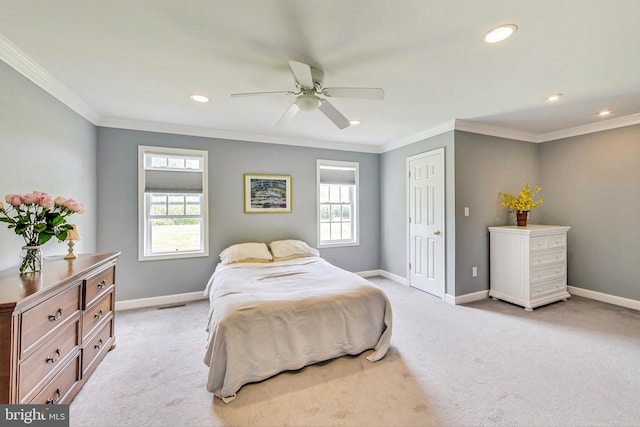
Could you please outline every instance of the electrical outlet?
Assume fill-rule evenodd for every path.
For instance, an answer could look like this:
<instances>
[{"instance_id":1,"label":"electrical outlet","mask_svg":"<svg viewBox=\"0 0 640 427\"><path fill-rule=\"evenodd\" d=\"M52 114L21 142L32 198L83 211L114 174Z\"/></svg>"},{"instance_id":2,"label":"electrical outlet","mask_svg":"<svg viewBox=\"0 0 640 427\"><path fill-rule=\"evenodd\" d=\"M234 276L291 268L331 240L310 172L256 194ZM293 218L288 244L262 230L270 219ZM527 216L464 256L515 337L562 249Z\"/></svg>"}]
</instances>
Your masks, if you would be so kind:
<instances>
[{"instance_id":1,"label":"electrical outlet","mask_svg":"<svg viewBox=\"0 0 640 427\"><path fill-rule=\"evenodd\" d=\"M477 271L477 267L473 266L475 267L472 267L472 277L477 277L478 273Z\"/></svg>"}]
</instances>

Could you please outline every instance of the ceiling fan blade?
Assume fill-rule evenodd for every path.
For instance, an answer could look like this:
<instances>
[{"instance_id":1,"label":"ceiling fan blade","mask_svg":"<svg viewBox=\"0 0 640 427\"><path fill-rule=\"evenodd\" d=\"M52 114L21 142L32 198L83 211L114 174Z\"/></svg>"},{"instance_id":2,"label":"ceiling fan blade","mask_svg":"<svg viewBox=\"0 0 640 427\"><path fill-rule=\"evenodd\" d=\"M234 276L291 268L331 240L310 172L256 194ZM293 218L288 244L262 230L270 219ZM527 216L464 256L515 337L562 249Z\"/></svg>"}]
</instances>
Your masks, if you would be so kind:
<instances>
[{"instance_id":1,"label":"ceiling fan blade","mask_svg":"<svg viewBox=\"0 0 640 427\"><path fill-rule=\"evenodd\" d=\"M367 88L345 87L330 87L322 89L322 94L329 97L357 98L362 99L383 100L385 95L383 89L379 88Z\"/></svg>"},{"instance_id":2,"label":"ceiling fan blade","mask_svg":"<svg viewBox=\"0 0 640 427\"><path fill-rule=\"evenodd\" d=\"M338 128L343 129L350 126L350 121L345 117L331 104L327 101L323 99L319 108Z\"/></svg>"},{"instance_id":3,"label":"ceiling fan blade","mask_svg":"<svg viewBox=\"0 0 640 427\"><path fill-rule=\"evenodd\" d=\"M277 126L281 126L285 125L291 121L297 114L300 110L300 109L294 102L285 112L283 115L276 124Z\"/></svg>"},{"instance_id":4,"label":"ceiling fan blade","mask_svg":"<svg viewBox=\"0 0 640 427\"><path fill-rule=\"evenodd\" d=\"M252 96L273 95L280 95L278 94L287 95L297 95L298 93L290 91L273 91L271 92L261 92L239 93L234 93L229 96L234 97L241 97Z\"/></svg>"},{"instance_id":5,"label":"ceiling fan blade","mask_svg":"<svg viewBox=\"0 0 640 427\"><path fill-rule=\"evenodd\" d=\"M311 68L309 65L295 61L289 59L289 64L292 71L295 77L297 82L303 87L309 89L314 88L314 83Z\"/></svg>"}]
</instances>

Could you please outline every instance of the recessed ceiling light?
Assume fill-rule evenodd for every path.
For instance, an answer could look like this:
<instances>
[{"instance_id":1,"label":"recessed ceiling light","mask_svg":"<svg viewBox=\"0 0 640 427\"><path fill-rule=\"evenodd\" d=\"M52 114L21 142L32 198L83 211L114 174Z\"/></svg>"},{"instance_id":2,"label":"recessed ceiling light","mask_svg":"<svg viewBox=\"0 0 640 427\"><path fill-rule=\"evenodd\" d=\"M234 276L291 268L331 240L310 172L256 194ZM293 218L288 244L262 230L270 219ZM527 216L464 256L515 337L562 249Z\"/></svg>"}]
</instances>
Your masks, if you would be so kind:
<instances>
[{"instance_id":1,"label":"recessed ceiling light","mask_svg":"<svg viewBox=\"0 0 640 427\"><path fill-rule=\"evenodd\" d=\"M561 93L554 93L556 94L549 95L546 99L546 101L551 102L553 102L558 101L563 94Z\"/></svg>"},{"instance_id":2,"label":"recessed ceiling light","mask_svg":"<svg viewBox=\"0 0 640 427\"><path fill-rule=\"evenodd\" d=\"M353 125L357 125L361 124L361 121L359 120L350 120L350 124Z\"/></svg>"},{"instance_id":3,"label":"recessed ceiling light","mask_svg":"<svg viewBox=\"0 0 640 427\"><path fill-rule=\"evenodd\" d=\"M483 42L488 44L492 44L500 42L512 36L517 31L518 27L513 24L505 24L494 28L485 33L482 38Z\"/></svg>"},{"instance_id":4,"label":"recessed ceiling light","mask_svg":"<svg viewBox=\"0 0 640 427\"><path fill-rule=\"evenodd\" d=\"M201 103L205 103L209 102L210 99L207 96L199 94L194 94L189 97L193 100L193 101Z\"/></svg>"},{"instance_id":5,"label":"recessed ceiling light","mask_svg":"<svg viewBox=\"0 0 640 427\"><path fill-rule=\"evenodd\" d=\"M599 112L598 111L598 115L602 117L610 115L613 112L610 110L604 110Z\"/></svg>"}]
</instances>

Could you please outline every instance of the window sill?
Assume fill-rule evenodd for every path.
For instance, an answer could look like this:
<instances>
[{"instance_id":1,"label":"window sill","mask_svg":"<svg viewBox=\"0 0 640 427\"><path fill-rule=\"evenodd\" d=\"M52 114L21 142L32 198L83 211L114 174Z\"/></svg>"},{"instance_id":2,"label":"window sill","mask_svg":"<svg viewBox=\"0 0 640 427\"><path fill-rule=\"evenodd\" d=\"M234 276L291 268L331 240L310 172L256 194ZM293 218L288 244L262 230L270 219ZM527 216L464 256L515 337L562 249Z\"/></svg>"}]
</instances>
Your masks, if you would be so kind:
<instances>
[{"instance_id":1,"label":"window sill","mask_svg":"<svg viewBox=\"0 0 640 427\"><path fill-rule=\"evenodd\" d=\"M138 260L142 262L147 261L155 261L162 260L179 259L192 258L205 257L209 257L208 250L203 252L198 252L175 254L170 254L148 255L140 255Z\"/></svg>"},{"instance_id":2,"label":"window sill","mask_svg":"<svg viewBox=\"0 0 640 427\"><path fill-rule=\"evenodd\" d=\"M339 242L335 243L321 243L318 245L318 249L325 249L339 247L359 246L359 242Z\"/></svg>"}]
</instances>

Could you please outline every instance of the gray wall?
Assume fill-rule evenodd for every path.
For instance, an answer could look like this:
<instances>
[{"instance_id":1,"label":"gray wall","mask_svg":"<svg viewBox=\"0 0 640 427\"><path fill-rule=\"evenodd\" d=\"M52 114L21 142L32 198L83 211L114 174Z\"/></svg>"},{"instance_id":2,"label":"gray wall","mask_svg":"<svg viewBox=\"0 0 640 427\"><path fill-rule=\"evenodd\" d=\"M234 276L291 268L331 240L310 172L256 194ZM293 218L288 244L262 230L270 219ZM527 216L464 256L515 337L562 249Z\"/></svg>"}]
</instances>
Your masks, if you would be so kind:
<instances>
[{"instance_id":1,"label":"gray wall","mask_svg":"<svg viewBox=\"0 0 640 427\"><path fill-rule=\"evenodd\" d=\"M530 143L464 132L455 131L455 177L456 189L455 193L456 249L455 255L456 283L456 296L485 290L489 288L489 233L487 227L496 225L515 224L515 215L508 213L508 208L500 206L499 191L517 195L527 181L531 186L538 184L544 187L541 196L546 196L549 187L553 186L552 180L547 177L540 178L538 155L539 145ZM544 204L530 213L529 222L537 224L547 205ZM472 277L472 269L475 265L478 269L478 277ZM464 217L464 207L469 207L470 216Z\"/></svg>"},{"instance_id":2,"label":"gray wall","mask_svg":"<svg viewBox=\"0 0 640 427\"><path fill-rule=\"evenodd\" d=\"M11 193L25 193L35 190L47 192L54 197L59 196L70 197L87 204L86 213L70 216L69 221L78 225L78 230L82 238L75 247L77 253L96 251L96 127L0 60L0 157L2 161L0 168L0 196L4 203L4 195ZM6 227L5 223L0 223L0 269L17 267L19 253L24 240ZM55 241L50 241L42 248L46 257L66 253L66 244L59 244Z\"/></svg>"},{"instance_id":3,"label":"gray wall","mask_svg":"<svg viewBox=\"0 0 640 427\"><path fill-rule=\"evenodd\" d=\"M568 234L568 285L640 301L640 274L637 267L640 253L640 125L627 127L541 144L540 173L549 184L543 191L546 200L543 213L544 222L568 225L572 227Z\"/></svg>"},{"instance_id":4,"label":"gray wall","mask_svg":"<svg viewBox=\"0 0 640 427\"><path fill-rule=\"evenodd\" d=\"M219 259L218 254L228 245L249 241L269 242L276 239L291 238L304 240L317 247L316 214L316 159L355 161L360 162L360 246L321 249L321 257L352 272L379 269L380 192L379 155L371 154L187 136L106 128L98 128L98 250L103 251L120 250L123 254L118 264L119 284L117 299L122 300L198 291L202 290ZM138 262L137 257L138 246L137 209L137 149L139 145L162 146L209 150L210 256L201 258ZM293 212L285 214L243 214L243 173L269 173L291 175Z\"/></svg>"},{"instance_id":5,"label":"gray wall","mask_svg":"<svg viewBox=\"0 0 640 427\"><path fill-rule=\"evenodd\" d=\"M405 278L407 274L407 229L408 219L406 195L407 180L406 159L411 156L443 147L445 148L445 166L446 170L445 179L445 224L446 230L445 239L447 287L446 294L455 295L455 239L456 234L455 213L455 173L454 132L452 131L416 143L383 153L380 162L381 190L381 251L380 268L384 270Z\"/></svg>"}]
</instances>

